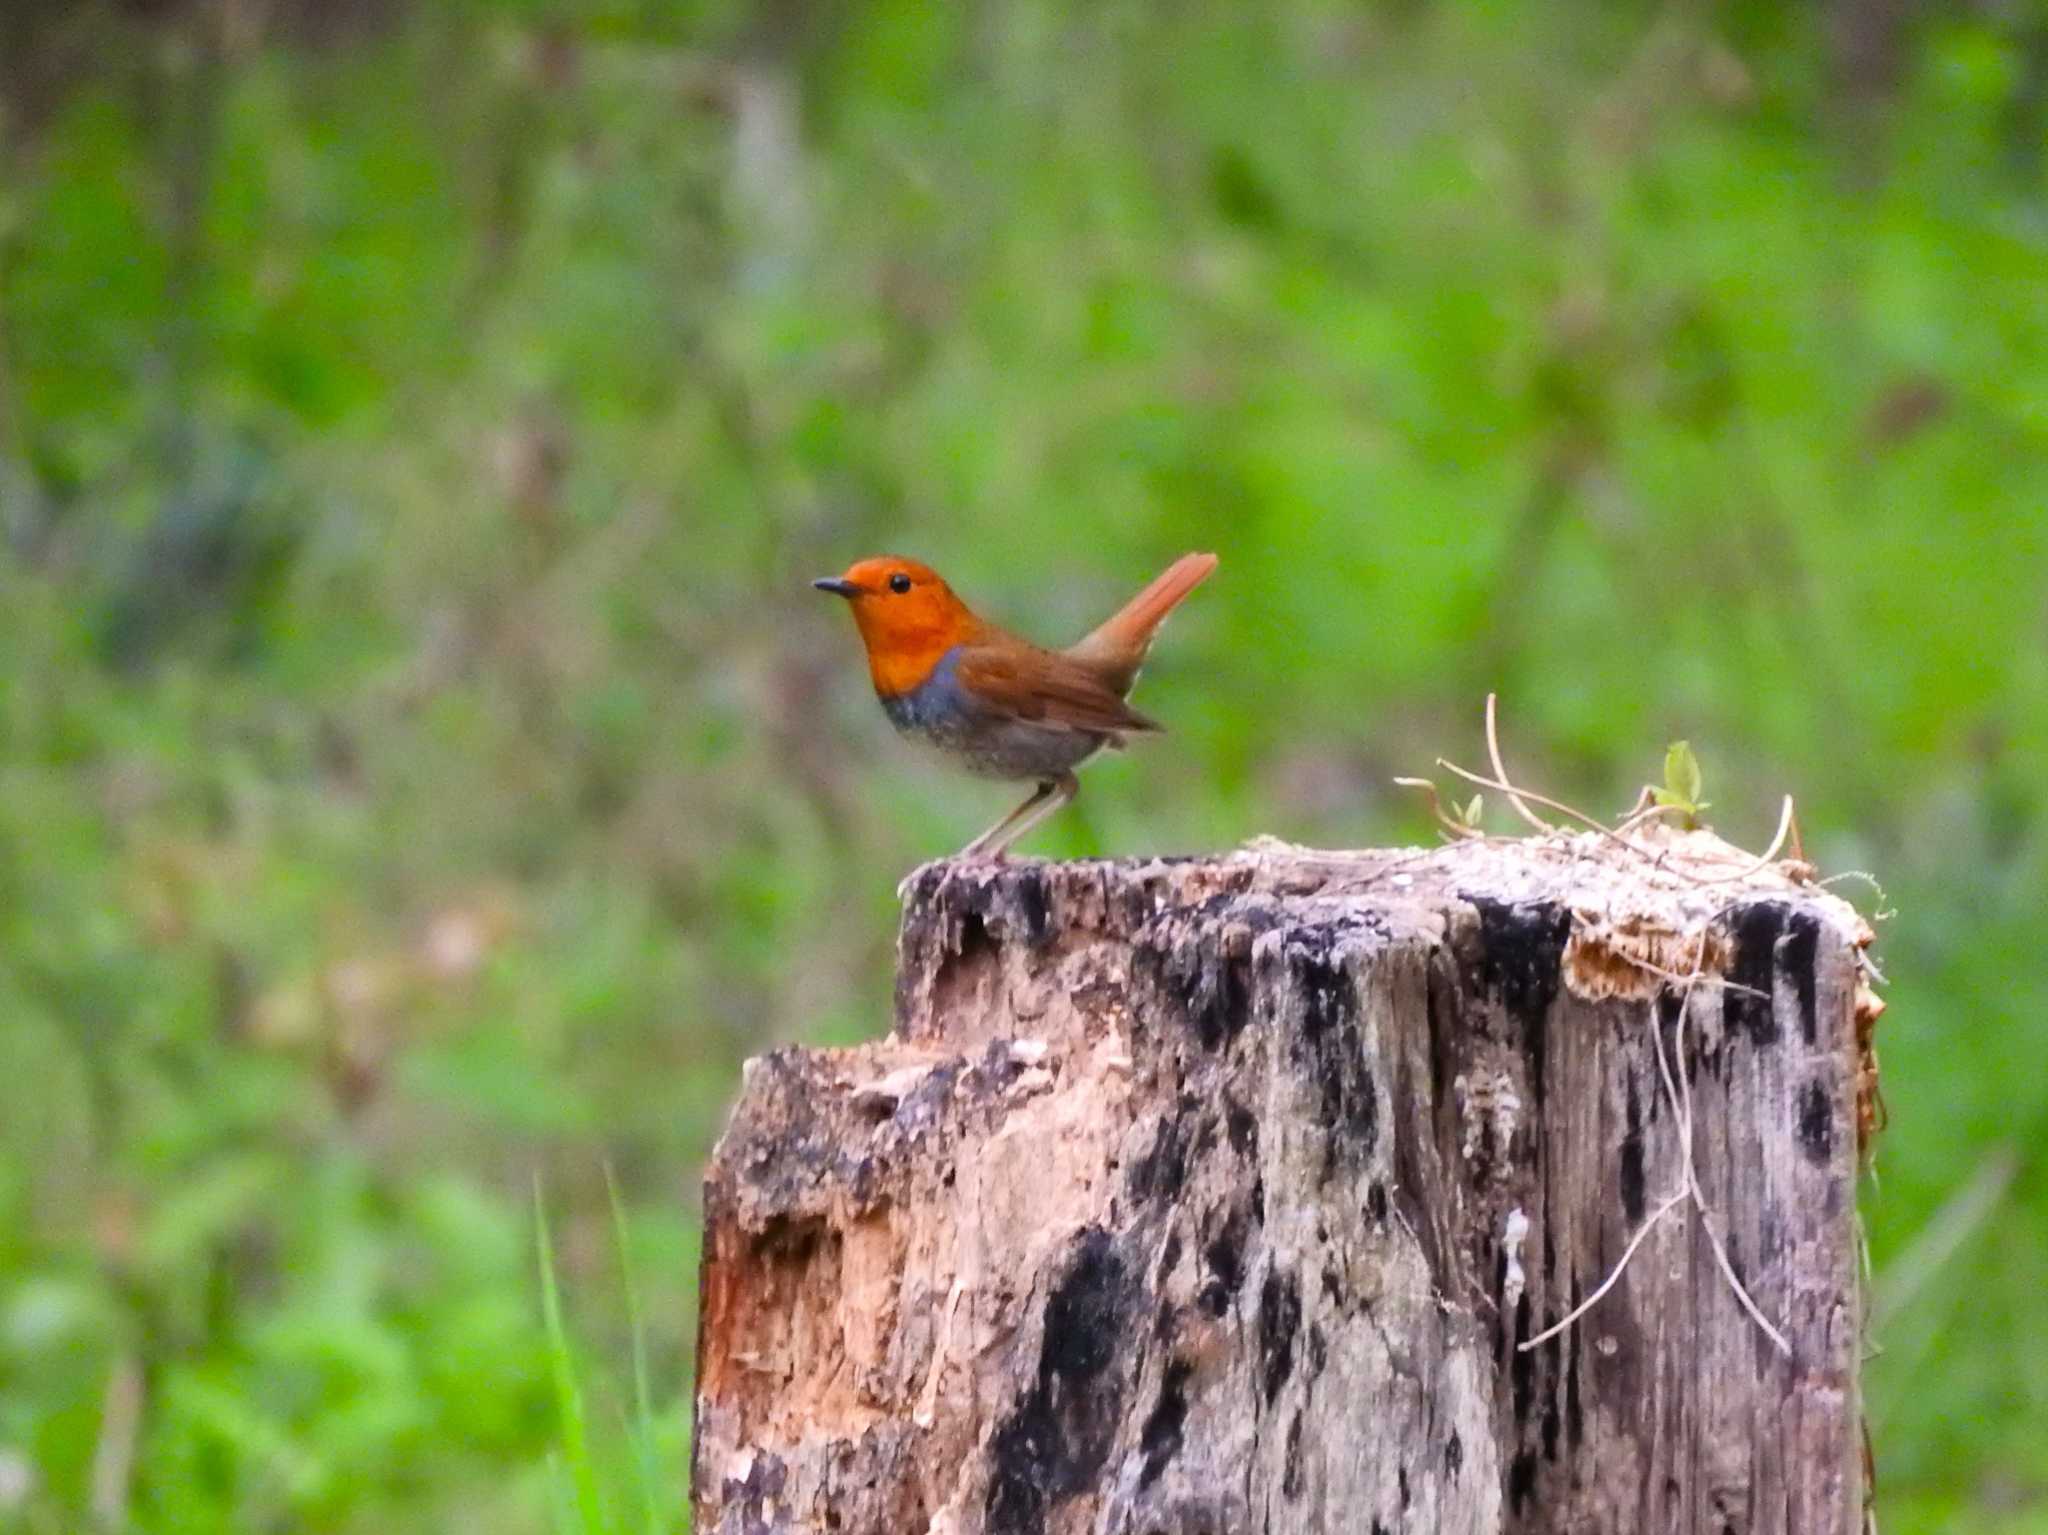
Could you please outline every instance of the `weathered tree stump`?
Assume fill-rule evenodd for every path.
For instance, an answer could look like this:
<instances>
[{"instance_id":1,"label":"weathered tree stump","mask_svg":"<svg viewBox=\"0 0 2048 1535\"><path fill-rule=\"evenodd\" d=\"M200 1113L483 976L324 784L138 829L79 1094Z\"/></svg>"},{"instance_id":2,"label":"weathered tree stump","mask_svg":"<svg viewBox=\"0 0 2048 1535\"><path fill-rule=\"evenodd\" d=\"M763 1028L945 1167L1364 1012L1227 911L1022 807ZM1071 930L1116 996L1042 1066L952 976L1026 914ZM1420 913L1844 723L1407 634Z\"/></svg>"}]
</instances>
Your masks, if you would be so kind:
<instances>
[{"instance_id":1,"label":"weathered tree stump","mask_svg":"<svg viewBox=\"0 0 2048 1535\"><path fill-rule=\"evenodd\" d=\"M1699 833L1663 836L1657 861L1597 837L1470 842L1427 853L1322 853L1270 844L1214 860L930 865L909 884L893 1034L851 1050L782 1049L755 1062L708 1175L693 1492L699 1535L780 1532L1627 1532L1850 1534L1863 1519L1857 1180L1865 927L1846 904ZM1737 1276L1790 1355L1741 1306L1692 1203L1665 1204L1684 1187L1683 1121L1704 1202ZM1522 1349L1591 1294L1653 1220L1618 1282L1574 1326Z\"/></svg>"}]
</instances>

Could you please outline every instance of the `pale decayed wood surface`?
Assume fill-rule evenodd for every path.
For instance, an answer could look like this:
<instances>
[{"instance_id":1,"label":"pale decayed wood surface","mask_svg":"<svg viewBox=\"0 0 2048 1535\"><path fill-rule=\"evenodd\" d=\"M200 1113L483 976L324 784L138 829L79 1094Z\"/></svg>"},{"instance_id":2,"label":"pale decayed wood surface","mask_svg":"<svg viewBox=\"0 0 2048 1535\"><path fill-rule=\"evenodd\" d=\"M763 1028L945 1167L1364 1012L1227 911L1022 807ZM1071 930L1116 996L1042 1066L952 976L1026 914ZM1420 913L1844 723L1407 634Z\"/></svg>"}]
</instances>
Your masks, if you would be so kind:
<instances>
[{"instance_id":1,"label":"pale decayed wood surface","mask_svg":"<svg viewBox=\"0 0 2048 1535\"><path fill-rule=\"evenodd\" d=\"M1659 864L1596 837L1474 842L1425 853L1326 853L1269 844L1210 860L930 865L907 885L894 1032L844 1051L783 1049L754 1062L707 1177L693 1507L704 1535L776 1532L1586 1532L1847 1535L1861 1526L1855 1013L1866 930L1851 908L1696 834L1671 837ZM1656 1062L1657 1032L1683 1049L1700 1182L1740 1277L1792 1347L1787 1359L1738 1305L1689 1206L1665 1217L1604 1301L1553 1342L1517 1350L1592 1290L1681 1177L1676 1123Z\"/></svg>"}]
</instances>

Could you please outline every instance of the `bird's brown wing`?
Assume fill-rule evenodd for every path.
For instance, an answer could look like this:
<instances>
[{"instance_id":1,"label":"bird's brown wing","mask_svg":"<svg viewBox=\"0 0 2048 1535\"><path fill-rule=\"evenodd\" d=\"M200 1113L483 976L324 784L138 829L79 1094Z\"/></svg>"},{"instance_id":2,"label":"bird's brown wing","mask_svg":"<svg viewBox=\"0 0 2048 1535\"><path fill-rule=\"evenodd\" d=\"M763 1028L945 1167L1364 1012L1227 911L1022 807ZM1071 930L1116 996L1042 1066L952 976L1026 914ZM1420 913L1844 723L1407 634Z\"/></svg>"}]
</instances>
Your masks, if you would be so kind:
<instances>
[{"instance_id":1,"label":"bird's brown wing","mask_svg":"<svg viewBox=\"0 0 2048 1535\"><path fill-rule=\"evenodd\" d=\"M1061 654L1020 644L971 648L961 655L956 666L956 680L982 703L1015 718L1058 728L1105 733L1162 730L1161 725L1135 710L1082 665Z\"/></svg>"}]
</instances>

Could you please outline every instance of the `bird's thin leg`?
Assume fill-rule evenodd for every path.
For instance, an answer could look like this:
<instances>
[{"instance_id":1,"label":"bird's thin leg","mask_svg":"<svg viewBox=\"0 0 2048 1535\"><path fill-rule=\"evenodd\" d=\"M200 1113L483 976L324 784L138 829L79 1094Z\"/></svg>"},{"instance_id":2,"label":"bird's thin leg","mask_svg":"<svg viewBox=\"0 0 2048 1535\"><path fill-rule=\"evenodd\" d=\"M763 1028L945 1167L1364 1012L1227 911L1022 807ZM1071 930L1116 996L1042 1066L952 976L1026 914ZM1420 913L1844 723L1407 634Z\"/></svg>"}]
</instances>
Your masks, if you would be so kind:
<instances>
[{"instance_id":1,"label":"bird's thin leg","mask_svg":"<svg viewBox=\"0 0 2048 1535\"><path fill-rule=\"evenodd\" d=\"M968 857L985 856L1001 860L1011 845L1042 821L1071 801L1078 794L1079 784L1075 776L1070 772L1042 782L1032 796L969 845L962 855Z\"/></svg>"},{"instance_id":2,"label":"bird's thin leg","mask_svg":"<svg viewBox=\"0 0 2048 1535\"><path fill-rule=\"evenodd\" d=\"M1057 789L1056 781L1048 780L1040 783L1031 796L969 843L957 856L964 858L978 857L995 847L999 838L1050 797Z\"/></svg>"},{"instance_id":3,"label":"bird's thin leg","mask_svg":"<svg viewBox=\"0 0 2048 1535\"><path fill-rule=\"evenodd\" d=\"M987 855L998 859L1003 858L1014 843L1067 804L1078 794L1079 783L1070 772L1053 784L1053 792L1020 817L1006 832L996 838L986 850Z\"/></svg>"}]
</instances>

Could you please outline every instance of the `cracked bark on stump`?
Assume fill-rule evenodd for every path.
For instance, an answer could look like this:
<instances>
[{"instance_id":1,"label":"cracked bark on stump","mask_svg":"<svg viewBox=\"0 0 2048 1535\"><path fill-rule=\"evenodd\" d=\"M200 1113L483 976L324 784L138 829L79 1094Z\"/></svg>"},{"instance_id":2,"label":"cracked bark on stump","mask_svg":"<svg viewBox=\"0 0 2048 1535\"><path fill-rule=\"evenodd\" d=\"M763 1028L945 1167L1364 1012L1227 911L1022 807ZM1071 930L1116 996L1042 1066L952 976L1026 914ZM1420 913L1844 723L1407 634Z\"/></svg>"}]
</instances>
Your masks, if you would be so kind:
<instances>
[{"instance_id":1,"label":"cracked bark on stump","mask_svg":"<svg viewBox=\"0 0 2048 1535\"><path fill-rule=\"evenodd\" d=\"M1428 853L1322 853L1270 844L1212 860L929 865L907 887L893 1033L853 1050L781 1049L754 1062L706 1180L693 1503L700 1535L775 1532L1667 1532L1850 1534L1862 1521L1857 1230L1859 1015L1875 1016L1859 959L1870 932L1845 903L1748 862L1707 833L1669 834L1661 867L1593 837L1462 844ZM1700 1182L1740 1277L1792 1346L1786 1359L1738 1305L1689 1206L1667 1215L1599 1306L1554 1341L1518 1349L1595 1288L1682 1174L1674 1116L1657 1060L1658 1037L1683 1051Z\"/></svg>"}]
</instances>

